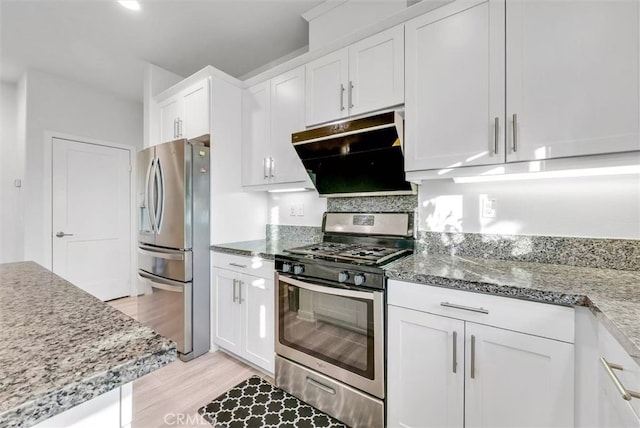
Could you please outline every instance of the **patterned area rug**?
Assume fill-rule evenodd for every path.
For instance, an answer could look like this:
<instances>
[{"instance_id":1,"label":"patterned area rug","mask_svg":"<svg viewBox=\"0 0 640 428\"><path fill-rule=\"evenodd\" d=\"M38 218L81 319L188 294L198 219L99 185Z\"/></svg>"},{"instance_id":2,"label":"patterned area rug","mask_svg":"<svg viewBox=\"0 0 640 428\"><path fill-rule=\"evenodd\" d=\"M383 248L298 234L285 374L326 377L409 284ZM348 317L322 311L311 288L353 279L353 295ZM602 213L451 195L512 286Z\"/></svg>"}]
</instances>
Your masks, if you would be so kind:
<instances>
[{"instance_id":1,"label":"patterned area rug","mask_svg":"<svg viewBox=\"0 0 640 428\"><path fill-rule=\"evenodd\" d=\"M253 376L239 384L197 411L216 428L243 428L247 427L310 428L316 427L347 428L344 424L294 397L283 390L279 389L257 376Z\"/></svg>"}]
</instances>

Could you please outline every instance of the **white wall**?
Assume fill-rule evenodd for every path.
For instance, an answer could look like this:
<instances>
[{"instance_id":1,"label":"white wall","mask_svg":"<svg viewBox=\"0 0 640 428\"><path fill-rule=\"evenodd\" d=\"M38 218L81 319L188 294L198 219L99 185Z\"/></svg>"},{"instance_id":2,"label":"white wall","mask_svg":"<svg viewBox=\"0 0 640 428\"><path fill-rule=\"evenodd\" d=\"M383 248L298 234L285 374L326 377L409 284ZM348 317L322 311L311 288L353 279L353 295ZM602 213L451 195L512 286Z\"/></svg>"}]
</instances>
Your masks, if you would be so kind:
<instances>
[{"instance_id":1,"label":"white wall","mask_svg":"<svg viewBox=\"0 0 640 428\"><path fill-rule=\"evenodd\" d=\"M406 1L368 1L350 0L334 6L328 3L323 3L303 15L309 20L309 50L313 51L367 26L374 24L396 13L406 9L407 5Z\"/></svg>"},{"instance_id":2,"label":"white wall","mask_svg":"<svg viewBox=\"0 0 640 428\"><path fill-rule=\"evenodd\" d=\"M23 189L25 200L25 259L38 262L46 266L50 266L50 228L44 211L50 209L46 204L44 190L50 183L50 178L44 175L45 166L44 149L46 132L55 132L115 143L134 146L138 150L142 148L143 134L143 107L141 103L128 100L81 83L69 81L58 77L37 71L28 71L26 77L26 172Z\"/></svg>"},{"instance_id":3,"label":"white wall","mask_svg":"<svg viewBox=\"0 0 640 428\"><path fill-rule=\"evenodd\" d=\"M454 231L479 233L515 234L607 238L640 239L640 177L636 175L570 178L484 183L456 184L450 181L424 181L420 187L419 201L420 207L420 230L431 231ZM482 197L496 200L496 218L482 218L480 208Z\"/></svg>"},{"instance_id":4,"label":"white wall","mask_svg":"<svg viewBox=\"0 0 640 428\"><path fill-rule=\"evenodd\" d=\"M327 203L326 198L319 198L317 191L306 191L304 192L280 193L269 193L269 216L266 223L281 225L310 226L320 227L322 223L322 215L326 211ZM303 216L291 216L291 210L292 206L303 204Z\"/></svg>"},{"instance_id":5,"label":"white wall","mask_svg":"<svg viewBox=\"0 0 640 428\"><path fill-rule=\"evenodd\" d=\"M14 179L22 180L24 176L24 143L23 126L19 126L19 119L24 120L24 108L20 109L18 102L18 93L24 88L14 84L3 82L0 87L0 263L19 261L23 260L24 254L23 236L24 226L23 192L21 188L14 186Z\"/></svg>"}]
</instances>

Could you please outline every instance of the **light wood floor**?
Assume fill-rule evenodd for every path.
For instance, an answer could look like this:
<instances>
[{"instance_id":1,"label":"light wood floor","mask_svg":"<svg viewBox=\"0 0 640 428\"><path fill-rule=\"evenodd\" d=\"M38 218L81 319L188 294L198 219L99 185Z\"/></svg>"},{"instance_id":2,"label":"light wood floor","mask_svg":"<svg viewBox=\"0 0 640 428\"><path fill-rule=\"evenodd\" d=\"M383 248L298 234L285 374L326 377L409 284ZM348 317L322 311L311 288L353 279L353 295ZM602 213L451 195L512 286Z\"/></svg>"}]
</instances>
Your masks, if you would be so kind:
<instances>
[{"instance_id":1,"label":"light wood floor","mask_svg":"<svg viewBox=\"0 0 640 428\"><path fill-rule=\"evenodd\" d=\"M218 352L206 354L186 363L178 360L133 382L133 421L132 428L151 428L172 426L189 427L212 427L207 422L196 416L196 410L252 375L256 374L271 382L274 380L251 367L222 352ZM124 298L107 302L114 307L135 318L137 314L136 298Z\"/></svg>"}]
</instances>

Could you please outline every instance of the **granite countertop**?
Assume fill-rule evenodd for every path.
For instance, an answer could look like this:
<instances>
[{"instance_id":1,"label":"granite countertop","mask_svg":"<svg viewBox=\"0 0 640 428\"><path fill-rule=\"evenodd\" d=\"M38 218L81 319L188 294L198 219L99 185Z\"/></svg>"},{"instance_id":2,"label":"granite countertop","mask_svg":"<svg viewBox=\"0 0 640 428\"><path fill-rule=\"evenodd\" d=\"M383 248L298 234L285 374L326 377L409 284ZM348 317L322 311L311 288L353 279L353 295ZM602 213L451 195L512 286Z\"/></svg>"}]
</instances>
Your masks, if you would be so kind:
<instances>
[{"instance_id":1,"label":"granite countertop","mask_svg":"<svg viewBox=\"0 0 640 428\"><path fill-rule=\"evenodd\" d=\"M0 264L0 388L0 427L29 427L63 411L134 380L155 370L176 359L177 352L175 343L163 337L129 317L33 262Z\"/></svg>"},{"instance_id":2,"label":"granite countertop","mask_svg":"<svg viewBox=\"0 0 640 428\"><path fill-rule=\"evenodd\" d=\"M385 267L386 274L389 278L463 290L480 292L547 303L588 307L640 365L640 272L608 269L576 267L563 265L508 261L427 254L415 254L409 257L404 258Z\"/></svg>"},{"instance_id":3,"label":"granite countertop","mask_svg":"<svg viewBox=\"0 0 640 428\"><path fill-rule=\"evenodd\" d=\"M292 240L283 239L273 240L268 240L257 240L218 244L211 245L211 250L217 252L253 257L258 257L269 260L273 260L275 255L282 252L287 249L293 248L313 243L312 241Z\"/></svg>"}]
</instances>

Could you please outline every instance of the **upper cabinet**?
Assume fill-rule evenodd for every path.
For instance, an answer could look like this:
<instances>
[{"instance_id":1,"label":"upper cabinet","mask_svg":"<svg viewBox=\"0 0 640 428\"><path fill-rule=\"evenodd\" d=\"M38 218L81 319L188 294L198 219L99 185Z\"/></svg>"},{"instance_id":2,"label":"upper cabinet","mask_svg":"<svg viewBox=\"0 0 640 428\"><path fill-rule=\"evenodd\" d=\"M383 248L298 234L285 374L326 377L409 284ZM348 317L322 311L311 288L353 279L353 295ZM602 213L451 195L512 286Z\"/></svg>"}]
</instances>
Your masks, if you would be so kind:
<instances>
[{"instance_id":1,"label":"upper cabinet","mask_svg":"<svg viewBox=\"0 0 640 428\"><path fill-rule=\"evenodd\" d=\"M636 150L640 149L639 134L640 101L639 96L639 1L586 1L558 2L522 0L510 1L506 5L507 86L507 161L518 161Z\"/></svg>"},{"instance_id":2,"label":"upper cabinet","mask_svg":"<svg viewBox=\"0 0 640 428\"><path fill-rule=\"evenodd\" d=\"M397 105L404 103L404 26L401 25L377 34L347 47L310 62L306 66L306 124L309 126Z\"/></svg>"},{"instance_id":3,"label":"upper cabinet","mask_svg":"<svg viewBox=\"0 0 640 428\"><path fill-rule=\"evenodd\" d=\"M407 170L418 170L498 163L504 162L505 156L504 140L499 128L504 129L504 80L505 76L504 27L504 1L489 0L475 3L452 3L406 23L406 72L407 76L405 166Z\"/></svg>"},{"instance_id":4,"label":"upper cabinet","mask_svg":"<svg viewBox=\"0 0 640 428\"><path fill-rule=\"evenodd\" d=\"M292 145L291 134L304 129L305 67L300 67L245 90L242 103L243 186L269 186L292 183L306 184L307 174Z\"/></svg>"},{"instance_id":5,"label":"upper cabinet","mask_svg":"<svg viewBox=\"0 0 640 428\"><path fill-rule=\"evenodd\" d=\"M408 22L406 26L406 62L407 86L406 113L406 171L414 171L577 156L639 150L640 123L638 1L604 2L555 2L532 0L485 0L452 3Z\"/></svg>"},{"instance_id":6,"label":"upper cabinet","mask_svg":"<svg viewBox=\"0 0 640 428\"><path fill-rule=\"evenodd\" d=\"M160 129L160 143L171 141L181 138L191 139L199 137L210 133L211 97L210 82L208 78L203 80L164 100L158 102Z\"/></svg>"}]
</instances>

